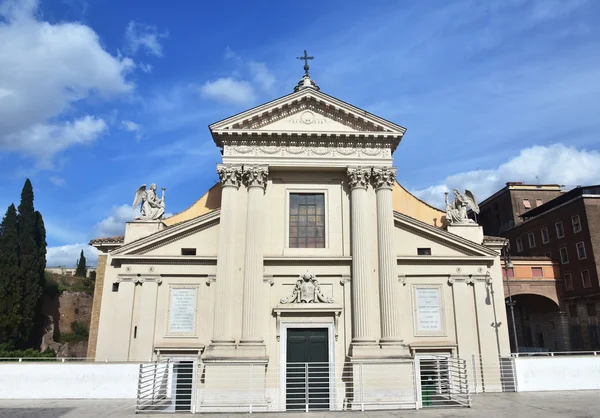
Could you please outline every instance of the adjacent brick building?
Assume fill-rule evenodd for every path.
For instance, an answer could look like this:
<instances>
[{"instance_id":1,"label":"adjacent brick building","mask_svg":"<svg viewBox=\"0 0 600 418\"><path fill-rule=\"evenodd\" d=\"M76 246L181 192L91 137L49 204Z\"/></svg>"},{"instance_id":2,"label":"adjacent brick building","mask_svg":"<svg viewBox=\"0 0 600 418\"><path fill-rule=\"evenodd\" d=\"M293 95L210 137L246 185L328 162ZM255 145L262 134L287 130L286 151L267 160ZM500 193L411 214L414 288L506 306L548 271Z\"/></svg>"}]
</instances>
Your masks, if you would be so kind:
<instances>
[{"instance_id":1,"label":"adjacent brick building","mask_svg":"<svg viewBox=\"0 0 600 418\"><path fill-rule=\"evenodd\" d=\"M573 189L520 214L522 221L511 228L498 231L499 235L509 238L511 254L519 256L548 256L559 263L564 286L564 292L561 303L569 317L571 350L591 350L600 348L600 330L597 313L600 309L600 283L598 274L600 270L600 186L586 186ZM488 228L494 228L498 225L491 221ZM480 219L485 230L487 219Z\"/></svg>"},{"instance_id":2,"label":"adjacent brick building","mask_svg":"<svg viewBox=\"0 0 600 418\"><path fill-rule=\"evenodd\" d=\"M508 182L506 186L495 193L480 203L480 214L476 216L478 223L483 226L485 235L497 235L521 223L522 222L521 215L530 210L538 207L562 194L561 188L558 184L544 185L538 185L524 184L520 182Z\"/></svg>"}]
</instances>

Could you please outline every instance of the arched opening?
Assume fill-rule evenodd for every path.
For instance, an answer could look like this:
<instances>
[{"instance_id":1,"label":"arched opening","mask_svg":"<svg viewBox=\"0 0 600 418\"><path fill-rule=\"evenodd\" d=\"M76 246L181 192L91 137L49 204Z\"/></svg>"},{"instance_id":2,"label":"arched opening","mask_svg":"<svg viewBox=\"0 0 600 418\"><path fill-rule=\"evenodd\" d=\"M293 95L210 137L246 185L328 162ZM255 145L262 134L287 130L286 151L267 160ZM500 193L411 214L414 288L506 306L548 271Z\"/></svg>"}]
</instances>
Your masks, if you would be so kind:
<instances>
[{"instance_id":1,"label":"arched opening","mask_svg":"<svg viewBox=\"0 0 600 418\"><path fill-rule=\"evenodd\" d=\"M567 351L569 347L569 332L567 319L556 302L545 296L534 294L517 294L512 297L514 313L514 326L516 330L518 346L518 352L538 352ZM507 313L509 324L509 335L512 352L516 351L510 301L506 297Z\"/></svg>"}]
</instances>

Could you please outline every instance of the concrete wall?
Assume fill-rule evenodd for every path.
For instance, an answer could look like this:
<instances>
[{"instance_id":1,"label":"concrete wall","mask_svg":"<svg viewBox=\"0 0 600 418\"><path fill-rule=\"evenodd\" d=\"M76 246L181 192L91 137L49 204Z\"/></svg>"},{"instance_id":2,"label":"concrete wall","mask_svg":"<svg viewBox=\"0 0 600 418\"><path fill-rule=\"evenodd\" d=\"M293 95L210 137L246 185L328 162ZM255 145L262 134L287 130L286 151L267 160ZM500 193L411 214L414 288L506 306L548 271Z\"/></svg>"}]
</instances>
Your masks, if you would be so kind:
<instances>
[{"instance_id":1,"label":"concrete wall","mask_svg":"<svg viewBox=\"0 0 600 418\"><path fill-rule=\"evenodd\" d=\"M567 357L520 357L515 359L515 368L519 392L532 391L591 390L600 390L600 356L569 356Z\"/></svg>"},{"instance_id":2,"label":"concrete wall","mask_svg":"<svg viewBox=\"0 0 600 418\"><path fill-rule=\"evenodd\" d=\"M1 363L0 368L0 399L112 399L123 398L134 399L137 395L138 374L140 365L136 363L122 364L76 364L54 363L50 364L30 363Z\"/></svg>"}]
</instances>

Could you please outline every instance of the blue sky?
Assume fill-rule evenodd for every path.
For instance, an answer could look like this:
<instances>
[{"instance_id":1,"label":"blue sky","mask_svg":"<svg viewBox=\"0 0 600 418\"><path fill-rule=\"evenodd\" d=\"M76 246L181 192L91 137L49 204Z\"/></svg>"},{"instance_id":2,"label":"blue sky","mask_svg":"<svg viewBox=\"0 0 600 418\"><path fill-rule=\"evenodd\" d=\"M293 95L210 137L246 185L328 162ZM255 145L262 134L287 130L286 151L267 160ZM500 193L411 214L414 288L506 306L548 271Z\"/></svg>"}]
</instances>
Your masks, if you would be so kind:
<instances>
[{"instance_id":1,"label":"blue sky","mask_svg":"<svg viewBox=\"0 0 600 418\"><path fill-rule=\"evenodd\" d=\"M30 177L48 229L49 264L73 264L81 247L95 263L95 252L84 245L93 237L122 234L124 222L133 216L129 206L139 185L154 182L167 189L167 212L182 212L216 182L215 166L220 157L206 125L290 92L302 74L302 63L295 59L305 48L313 56L311 75L325 92L408 128L395 157L399 181L421 198L440 206L446 189L458 186L471 188L481 200L508 181L555 182L569 186L600 182L600 101L600 2L590 0L390 1L221 2L137 0L0 0L0 174L4 187L0 202L2 209L18 199L25 177Z\"/></svg>"}]
</instances>

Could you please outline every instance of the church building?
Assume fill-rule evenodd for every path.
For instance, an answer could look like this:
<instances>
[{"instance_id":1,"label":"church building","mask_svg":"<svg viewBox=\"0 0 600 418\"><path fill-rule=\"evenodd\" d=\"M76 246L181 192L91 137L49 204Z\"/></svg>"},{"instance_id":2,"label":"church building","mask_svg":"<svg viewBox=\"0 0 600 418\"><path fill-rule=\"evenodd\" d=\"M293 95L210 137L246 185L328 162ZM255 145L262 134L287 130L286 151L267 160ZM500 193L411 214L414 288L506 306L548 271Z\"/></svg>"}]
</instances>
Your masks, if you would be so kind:
<instances>
[{"instance_id":1,"label":"church building","mask_svg":"<svg viewBox=\"0 0 600 418\"><path fill-rule=\"evenodd\" d=\"M223 160L215 167L220 180L185 211L164 220L148 215L127 223L125 237L98 238L90 241L100 252L88 355L100 361L187 363L190 378L192 410L201 411L253 410L287 410L310 403L329 409L359 409L366 404L382 407L420 401L419 359L462 359L471 366L473 358L478 360L468 384L500 388L500 359L510 354L500 259L504 239L483 236L482 228L456 211L454 216L430 206L409 193L397 181L393 158L406 131L403 127L321 92L305 66L304 76L290 94L212 124L209 129ZM160 205L153 188L140 191L143 204ZM321 365L311 384L305 372L311 365ZM168 382L171 392L181 382ZM301 394L293 386L298 380Z\"/></svg>"}]
</instances>

